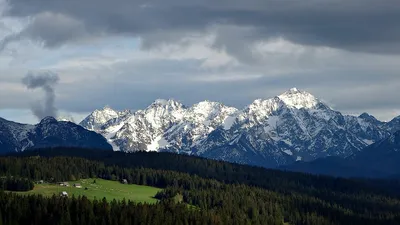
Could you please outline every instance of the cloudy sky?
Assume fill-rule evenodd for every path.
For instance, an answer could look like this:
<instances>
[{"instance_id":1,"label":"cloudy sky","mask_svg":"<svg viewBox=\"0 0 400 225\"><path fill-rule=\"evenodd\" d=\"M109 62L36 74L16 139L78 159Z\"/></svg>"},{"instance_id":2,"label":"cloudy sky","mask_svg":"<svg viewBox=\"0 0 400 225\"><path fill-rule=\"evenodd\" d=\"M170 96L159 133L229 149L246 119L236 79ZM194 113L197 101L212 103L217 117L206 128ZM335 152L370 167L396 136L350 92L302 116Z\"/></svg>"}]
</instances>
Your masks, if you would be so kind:
<instances>
[{"instance_id":1,"label":"cloudy sky","mask_svg":"<svg viewBox=\"0 0 400 225\"><path fill-rule=\"evenodd\" d=\"M38 121L30 110L41 98L46 103L43 90L54 91L56 105L60 114L73 116L77 121L89 112L107 105L117 109L139 109L145 107L157 98L173 98L188 106L206 99L241 108L258 98L268 98L279 94L292 87L308 91L329 104L333 108L349 114L359 114L366 111L383 120L389 120L400 114L400 2L396 0L307 0L303 1L291 0L167 0L0 0L0 117L16 121L34 123ZM27 75L53 74L57 76L49 89L32 88L20 81Z\"/></svg>"}]
</instances>

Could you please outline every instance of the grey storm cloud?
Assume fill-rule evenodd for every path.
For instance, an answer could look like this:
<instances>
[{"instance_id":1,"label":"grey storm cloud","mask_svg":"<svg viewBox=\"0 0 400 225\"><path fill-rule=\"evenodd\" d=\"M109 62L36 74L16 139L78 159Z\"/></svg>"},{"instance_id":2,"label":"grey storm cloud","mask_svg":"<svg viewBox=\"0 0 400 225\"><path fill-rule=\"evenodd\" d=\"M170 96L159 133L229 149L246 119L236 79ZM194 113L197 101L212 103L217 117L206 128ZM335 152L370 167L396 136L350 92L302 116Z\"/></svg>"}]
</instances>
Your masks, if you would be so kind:
<instances>
[{"instance_id":1,"label":"grey storm cloud","mask_svg":"<svg viewBox=\"0 0 400 225\"><path fill-rule=\"evenodd\" d=\"M5 49L8 44L14 41L26 38L37 41L41 42L45 47L50 48L58 47L66 42L75 41L73 40L83 39L87 34L83 24L75 19L61 14L46 13L42 13L35 16L31 23L24 29L20 32L11 34L7 36L2 40L0 40L0 52Z\"/></svg>"},{"instance_id":2,"label":"grey storm cloud","mask_svg":"<svg viewBox=\"0 0 400 225\"><path fill-rule=\"evenodd\" d=\"M231 79L215 82L210 82L205 79L196 80L210 74L199 68L201 61L153 60L145 63L140 63L133 61L124 62L113 65L110 71L119 71L120 73L112 76L106 71L97 70L90 72L98 75L103 79L93 78L93 82L80 82L73 85L64 86L59 88L60 95L69 96L59 100L65 108L78 112L87 112L110 103L113 108L122 109L142 109L146 107L157 98L174 98L189 106L203 100L218 101L231 106L242 108L259 98L266 99L282 93L293 86L310 92L317 97L322 99L335 109L345 112L355 112L360 114L378 108L383 112L396 108L400 105L400 100L396 94L400 86L400 77L396 71L375 75L381 71L362 67L357 70L349 70L353 65L342 66L341 70L327 71L320 72L320 70L313 72L298 70L277 76L263 76L240 80ZM266 68L255 68L258 66L251 66L244 68L234 68L220 73L218 78L240 74L244 77L257 74ZM89 71L73 71L77 74L85 74ZM347 61L353 61L350 57ZM132 96L127 98L120 96ZM86 98L81 98L82 94Z\"/></svg>"},{"instance_id":3,"label":"grey storm cloud","mask_svg":"<svg viewBox=\"0 0 400 225\"><path fill-rule=\"evenodd\" d=\"M31 63L25 65L16 59L16 65L8 70L0 69L0 79L11 79L9 72L15 70L43 69L42 65L53 64L53 55L61 57L54 57L56 64L65 62L65 67L54 65L47 67L64 75L70 83L60 84L57 88L59 110L71 110L75 112L86 112L110 103L117 108L143 109L156 98L175 98L188 105L207 99L217 101L240 108L251 103L254 99L272 97L292 87L307 90L330 103L335 109L359 113L373 109L387 112L393 109L399 109L400 99L396 94L400 86L399 66L400 52L400 2L396 0L306 0L302 1L256 0L113 0L7 0L8 6L2 16L28 22L23 29L0 40L0 53L11 42L27 39L37 42L46 48L55 48L68 44L87 44L96 39L111 37L112 45L126 45L114 37L131 37L140 38L141 48L136 54L143 54L142 50L153 50L161 45L171 43L183 47L193 39L207 39L206 45L234 57L240 63L214 68L202 67L207 57L199 59L189 54L189 59L143 59L139 60L123 51L107 46L106 50L114 53L107 57L123 59L97 68L95 62L89 67L82 66L74 60L70 64L62 52L68 50L79 56L86 57L85 53L80 52L80 45L54 51L43 51L49 57L30 57ZM55 114L57 110L54 106L54 86L58 80L53 73L46 74L38 73L30 76L44 76L52 79L44 79L44 86L35 86L48 94L41 108L34 107L35 114L39 117ZM253 45L276 38L298 44L291 50L291 44L283 44L284 51L274 49L258 55ZM20 96L21 101L0 102L2 107L24 107L28 104ZM237 75L248 79L221 79L213 82L212 77L223 78ZM137 51L130 48L137 42L129 40L125 51ZM0 89L0 93L8 94L11 87ZM331 47L337 49L313 48L320 46ZM14 91L23 97L22 92Z\"/></svg>"},{"instance_id":4,"label":"grey storm cloud","mask_svg":"<svg viewBox=\"0 0 400 225\"><path fill-rule=\"evenodd\" d=\"M9 8L5 15L19 17L33 16L33 22L20 34L26 38L31 38L43 42L46 47L55 47L68 42L73 42L83 38L96 37L109 34L130 35L142 38L144 47L151 47L165 42L174 41L196 32L204 32L215 26L225 26L230 29L215 29L217 37L213 47L222 48L236 57L248 58L246 46L254 42L278 37L282 37L292 42L304 45L321 46L327 46L352 51L375 53L394 54L400 53L400 3L396 0L377 1L373 0L331 0L319 1L315 0L299 1L253 0L224 0L220 1L204 0L172 0L168 1L162 0L145 1L141 0L69 0L8 0ZM13 41L9 38L6 42Z\"/></svg>"},{"instance_id":5,"label":"grey storm cloud","mask_svg":"<svg viewBox=\"0 0 400 225\"><path fill-rule=\"evenodd\" d=\"M54 86L58 83L59 79L58 75L54 73L50 72L44 72L36 74L29 73L22 79L22 83L29 89L42 89L45 94L44 105L39 102L32 106L32 111L35 116L40 120L47 116L57 117L57 110L55 106L55 95Z\"/></svg>"}]
</instances>

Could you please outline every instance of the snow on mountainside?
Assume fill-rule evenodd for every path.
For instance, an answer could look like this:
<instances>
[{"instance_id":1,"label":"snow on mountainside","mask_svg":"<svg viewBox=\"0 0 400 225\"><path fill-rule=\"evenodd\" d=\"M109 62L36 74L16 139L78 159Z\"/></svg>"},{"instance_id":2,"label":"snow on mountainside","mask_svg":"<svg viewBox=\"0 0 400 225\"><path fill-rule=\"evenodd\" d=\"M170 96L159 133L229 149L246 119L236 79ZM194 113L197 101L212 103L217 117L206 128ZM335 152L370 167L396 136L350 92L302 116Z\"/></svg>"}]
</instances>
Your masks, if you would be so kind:
<instances>
[{"instance_id":1,"label":"snow on mountainside","mask_svg":"<svg viewBox=\"0 0 400 225\"><path fill-rule=\"evenodd\" d=\"M386 123L382 125L380 126L382 126L387 130L388 130L392 133L394 133L398 131L399 129L400 131L400 116L397 116L397 117L393 119L387 123Z\"/></svg>"},{"instance_id":2,"label":"snow on mountainside","mask_svg":"<svg viewBox=\"0 0 400 225\"><path fill-rule=\"evenodd\" d=\"M63 122L70 122L75 123L75 121L73 117L71 116L59 116L55 119L58 121Z\"/></svg>"},{"instance_id":3,"label":"snow on mountainside","mask_svg":"<svg viewBox=\"0 0 400 225\"><path fill-rule=\"evenodd\" d=\"M18 152L34 148L63 147L76 147L85 148L104 149L111 150L111 146L107 142L102 136L94 132L87 130L80 126L70 122L58 121L54 118L50 117L46 117L36 125L29 125L17 123L0 118L0 153L14 152Z\"/></svg>"},{"instance_id":4,"label":"snow on mountainside","mask_svg":"<svg viewBox=\"0 0 400 225\"><path fill-rule=\"evenodd\" d=\"M352 177L386 178L398 179L400 176L400 131L397 131L385 139L378 141L373 144L368 146L361 151L346 158L331 157L320 159L310 162L301 162L281 167L282 169L300 172L329 175L331 176Z\"/></svg>"},{"instance_id":5,"label":"snow on mountainside","mask_svg":"<svg viewBox=\"0 0 400 225\"><path fill-rule=\"evenodd\" d=\"M29 125L11 122L4 119L0 117L0 153L12 151L22 151L32 146L33 144L28 138L29 133L33 132L35 127L33 125Z\"/></svg>"},{"instance_id":6,"label":"snow on mountainside","mask_svg":"<svg viewBox=\"0 0 400 225\"><path fill-rule=\"evenodd\" d=\"M226 106L217 102L204 101L187 108L175 100L157 100L145 109L134 112L126 111L120 112L107 108L95 111L81 122L81 126L102 134L113 145L114 149L128 152L141 150L148 151L169 151L197 155L217 159L269 167L273 167L287 164L300 160L309 161L320 157L333 156L346 157L355 153L370 144L389 136L392 131L400 128L394 120L392 124L381 122L365 113L358 117L345 115L333 110L314 96L307 92L293 88L271 99L258 99L242 110Z\"/></svg>"},{"instance_id":7,"label":"snow on mountainside","mask_svg":"<svg viewBox=\"0 0 400 225\"><path fill-rule=\"evenodd\" d=\"M293 107L299 109L304 108L309 109L313 108L320 103L319 100L309 93L307 92L299 91L297 88L293 88L288 91L277 97L282 100L288 107Z\"/></svg>"},{"instance_id":8,"label":"snow on mountainside","mask_svg":"<svg viewBox=\"0 0 400 225\"><path fill-rule=\"evenodd\" d=\"M97 130L101 128L101 126L105 124L106 122L119 116L119 113L116 111L107 106L100 110L96 110L83 120L80 124L88 129L95 130Z\"/></svg>"}]
</instances>

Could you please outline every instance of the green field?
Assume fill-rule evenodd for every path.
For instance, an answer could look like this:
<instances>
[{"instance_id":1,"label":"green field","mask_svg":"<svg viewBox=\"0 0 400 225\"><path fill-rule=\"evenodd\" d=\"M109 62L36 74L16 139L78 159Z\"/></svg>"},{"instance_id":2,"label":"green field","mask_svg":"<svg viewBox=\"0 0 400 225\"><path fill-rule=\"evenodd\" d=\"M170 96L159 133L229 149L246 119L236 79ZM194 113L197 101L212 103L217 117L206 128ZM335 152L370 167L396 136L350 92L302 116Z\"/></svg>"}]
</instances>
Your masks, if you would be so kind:
<instances>
[{"instance_id":1,"label":"green field","mask_svg":"<svg viewBox=\"0 0 400 225\"><path fill-rule=\"evenodd\" d=\"M67 182L71 185L66 187L55 184L36 184L33 190L26 192L17 192L23 194L40 194L46 196L51 196L54 194L59 195L62 191L66 191L69 197L83 195L90 199L96 199L100 200L104 197L109 201L114 199L119 200L125 199L130 200L137 202L141 202L154 203L158 200L154 198L155 194L161 190L161 189L153 187L130 184L122 184L117 181L112 181L100 179L82 179L83 180ZM73 183L78 183L82 185L82 188L73 187ZM92 182L96 180L96 183ZM86 187L89 190L85 190Z\"/></svg>"}]
</instances>

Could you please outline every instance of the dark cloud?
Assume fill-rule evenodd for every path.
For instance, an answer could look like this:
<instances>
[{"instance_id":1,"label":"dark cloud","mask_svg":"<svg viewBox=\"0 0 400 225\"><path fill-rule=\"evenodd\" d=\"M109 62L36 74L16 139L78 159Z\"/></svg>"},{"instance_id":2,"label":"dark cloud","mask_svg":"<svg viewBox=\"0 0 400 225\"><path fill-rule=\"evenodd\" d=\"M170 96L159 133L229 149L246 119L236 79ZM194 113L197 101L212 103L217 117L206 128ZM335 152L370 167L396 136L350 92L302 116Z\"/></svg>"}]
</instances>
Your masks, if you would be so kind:
<instances>
[{"instance_id":1,"label":"dark cloud","mask_svg":"<svg viewBox=\"0 0 400 225\"><path fill-rule=\"evenodd\" d=\"M50 72L44 72L36 74L29 73L22 79L22 83L29 89L42 89L45 93L45 97L43 105L39 102L32 106L32 111L35 116L40 120L47 116L57 117L57 110L55 106L55 98L54 85L58 84L59 79L58 75L54 73Z\"/></svg>"},{"instance_id":2,"label":"dark cloud","mask_svg":"<svg viewBox=\"0 0 400 225\"><path fill-rule=\"evenodd\" d=\"M10 34L0 41L0 53L9 43L23 39L29 39L38 42L45 47L50 48L58 47L67 42L82 40L88 35L84 26L85 25L73 18L67 16L63 14L57 14L47 12L36 15L29 25L20 32Z\"/></svg>"},{"instance_id":3,"label":"dark cloud","mask_svg":"<svg viewBox=\"0 0 400 225\"><path fill-rule=\"evenodd\" d=\"M242 108L259 98L266 99L280 94L292 87L308 91L324 101L333 108L345 112L355 112L360 114L375 109L372 113L379 117L385 112L398 108L400 100L396 94L400 86L400 77L394 72L359 67L355 69L349 64L338 70L319 70L311 72L298 70L275 76L269 76L267 68L245 67L228 69L218 72L218 78L222 81L213 81L207 77L212 75L214 71L207 72L199 68L202 60L186 60L182 61L168 60L154 60L138 63L133 60L113 65L110 71L83 71L83 73L96 74L100 76L84 81L62 86L58 90L63 98L58 100L60 106L75 112L90 112L107 104L116 109L131 109L136 110L145 108L157 98L172 98L180 101L188 106L204 100L218 101L231 106ZM236 73L247 79L237 79ZM113 72L118 70L119 74L109 75ZM254 76L262 73L260 77Z\"/></svg>"},{"instance_id":4,"label":"dark cloud","mask_svg":"<svg viewBox=\"0 0 400 225\"><path fill-rule=\"evenodd\" d=\"M222 0L218 1L204 0L67 0L8 0L9 6L4 14L11 18L29 18L30 22L21 32L12 34L0 41L0 51L10 42L26 39L32 40L47 48L55 48L72 43L84 43L84 47L71 45L58 51L43 50L44 55L61 51L54 58L28 57L33 62L23 69L38 69L47 68L61 70L65 77L57 89L59 106L67 111L86 112L108 104L119 109L127 108L136 109L144 108L156 98L175 98L188 105L207 99L217 101L240 108L251 103L254 99L272 97L294 86L308 91L325 100L336 109L355 112L373 109L385 111L399 107L400 99L396 94L400 86L399 66L400 40L400 3L396 0L379 1L375 0L308 0L304 1L252 0ZM184 50L197 45L204 45L236 57L227 63L217 56L199 51L199 57L195 56L198 48L187 54ZM84 60L87 51L94 51L93 55L100 55L106 52L113 52L110 59L93 59L93 64L87 66ZM113 37L102 41L125 46L126 50L117 50L111 46L93 45L95 38ZM252 44L272 40L269 51L258 52ZM216 68L204 68L203 63L213 57L215 61L222 61L223 66ZM166 43L177 44L166 48L177 48L177 51L161 51ZM6 100L1 102L2 106L17 105L16 101ZM136 41L125 37L140 38L141 49L136 49ZM69 62L64 58L72 52L77 59ZM17 60L18 67L5 70L1 75L22 67ZM139 56L131 58L128 52L136 52ZM22 98L20 103L26 105L27 100ZM235 76L248 77L236 80ZM140 57L149 57L147 62ZM316 48L322 46L336 48ZM0 89L5 95L9 92ZM154 57L159 52L164 53Z\"/></svg>"},{"instance_id":5,"label":"dark cloud","mask_svg":"<svg viewBox=\"0 0 400 225\"><path fill-rule=\"evenodd\" d=\"M143 38L145 47L150 47L168 41L176 41L183 37L198 32L205 32L217 24L223 27L215 29L217 37L214 47L225 49L231 54L244 60L251 58L248 45L257 41L280 37L303 45L326 46L353 51L392 54L400 54L400 3L396 0L377 1L373 0L333 0L319 1L315 0L299 1L253 0L224 0L220 1L202 0L173 0L169 1L159 0L148 1L142 0L118 0L114 1L104 0L9 0L10 7L6 14L10 16L20 17L31 16L35 18L30 26L22 32L25 36L43 41L47 47L53 47L71 41L76 41L82 38L95 37L108 34L129 35Z\"/></svg>"}]
</instances>

